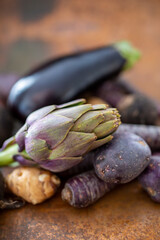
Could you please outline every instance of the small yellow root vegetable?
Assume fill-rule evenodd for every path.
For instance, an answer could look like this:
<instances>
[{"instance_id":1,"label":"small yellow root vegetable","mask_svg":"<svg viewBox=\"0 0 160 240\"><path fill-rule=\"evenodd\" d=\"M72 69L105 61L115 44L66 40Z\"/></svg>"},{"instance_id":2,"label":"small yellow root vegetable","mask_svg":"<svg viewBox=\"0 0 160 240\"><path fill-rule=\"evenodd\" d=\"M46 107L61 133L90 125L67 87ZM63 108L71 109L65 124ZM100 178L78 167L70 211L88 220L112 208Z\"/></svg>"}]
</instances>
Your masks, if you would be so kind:
<instances>
[{"instance_id":1,"label":"small yellow root vegetable","mask_svg":"<svg viewBox=\"0 0 160 240\"><path fill-rule=\"evenodd\" d=\"M55 175L48 171L37 168L31 167L20 167L12 171L9 175L6 176L6 182L9 189L12 192L16 195L21 197L28 202L34 204L34 205L42 202L54 195L57 189L60 184L60 179Z\"/></svg>"}]
</instances>

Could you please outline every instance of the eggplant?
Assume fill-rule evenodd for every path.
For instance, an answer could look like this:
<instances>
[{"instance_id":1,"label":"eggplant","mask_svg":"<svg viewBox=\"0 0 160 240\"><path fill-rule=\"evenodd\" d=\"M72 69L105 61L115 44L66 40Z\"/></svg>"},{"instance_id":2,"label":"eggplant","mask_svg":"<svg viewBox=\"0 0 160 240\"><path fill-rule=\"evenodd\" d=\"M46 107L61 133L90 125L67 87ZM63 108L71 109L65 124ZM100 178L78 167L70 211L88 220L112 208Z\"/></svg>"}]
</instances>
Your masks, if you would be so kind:
<instances>
[{"instance_id":1,"label":"eggplant","mask_svg":"<svg viewBox=\"0 0 160 240\"><path fill-rule=\"evenodd\" d=\"M115 44L91 50L81 52L51 60L43 65L27 74L23 77L19 79L11 89L8 99L8 105L14 115L23 121L30 113L44 106L52 104L61 104L70 101L77 97L77 95L81 93L101 80L115 76L124 69L131 68L140 57L140 53L127 42L119 42Z\"/></svg>"}]
</instances>

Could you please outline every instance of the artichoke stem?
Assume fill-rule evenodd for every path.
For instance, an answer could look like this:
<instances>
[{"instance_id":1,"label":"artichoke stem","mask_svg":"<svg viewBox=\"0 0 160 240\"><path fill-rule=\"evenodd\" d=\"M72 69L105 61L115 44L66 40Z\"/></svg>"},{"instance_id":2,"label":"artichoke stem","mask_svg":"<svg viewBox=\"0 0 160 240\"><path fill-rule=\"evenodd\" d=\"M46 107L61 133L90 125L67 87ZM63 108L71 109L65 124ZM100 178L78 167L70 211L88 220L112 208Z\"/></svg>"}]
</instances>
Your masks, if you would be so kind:
<instances>
[{"instance_id":1,"label":"artichoke stem","mask_svg":"<svg viewBox=\"0 0 160 240\"><path fill-rule=\"evenodd\" d=\"M13 157L14 155L19 153L18 150L18 146L19 145L15 144L11 146L6 149L1 152L0 153L0 167L3 166L9 165L10 164L14 162L14 161Z\"/></svg>"}]
</instances>

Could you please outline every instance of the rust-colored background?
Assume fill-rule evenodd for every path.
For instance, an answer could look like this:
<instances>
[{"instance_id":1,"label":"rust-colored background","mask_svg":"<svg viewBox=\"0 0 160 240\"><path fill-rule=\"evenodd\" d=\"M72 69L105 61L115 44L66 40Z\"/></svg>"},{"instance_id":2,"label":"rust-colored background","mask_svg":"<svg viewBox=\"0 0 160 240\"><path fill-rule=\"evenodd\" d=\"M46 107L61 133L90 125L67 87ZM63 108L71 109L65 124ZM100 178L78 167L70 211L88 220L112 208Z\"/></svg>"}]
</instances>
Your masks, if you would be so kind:
<instances>
[{"instance_id":1,"label":"rust-colored background","mask_svg":"<svg viewBox=\"0 0 160 240\"><path fill-rule=\"evenodd\" d=\"M101 0L97 1L91 0L15 0L0 0L0 72L11 72L22 74L29 70L30 68L47 59L53 57L82 49L91 48L124 39L130 40L142 51L143 55L141 61L136 65L134 69L125 74L128 80L152 97L160 100L160 8L160 0ZM160 205L153 203L141 189L137 182L133 182L122 186L107 195L101 200L89 208L79 210L73 208L62 202L59 193L52 199L40 205L36 206L27 205L23 208L18 210L6 211L0 213L0 239L5 240L47 240L52 239L61 240L65 239L88 240L101 240L105 239L110 240L160 240Z\"/></svg>"}]
</instances>

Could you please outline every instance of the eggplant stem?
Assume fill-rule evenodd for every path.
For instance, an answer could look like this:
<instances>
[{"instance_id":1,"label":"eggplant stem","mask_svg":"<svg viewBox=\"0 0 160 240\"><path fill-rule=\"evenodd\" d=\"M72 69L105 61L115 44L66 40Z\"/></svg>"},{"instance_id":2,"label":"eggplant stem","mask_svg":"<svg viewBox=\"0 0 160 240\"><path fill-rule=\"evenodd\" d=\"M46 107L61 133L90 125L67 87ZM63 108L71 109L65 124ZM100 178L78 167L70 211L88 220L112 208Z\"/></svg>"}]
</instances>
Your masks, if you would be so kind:
<instances>
[{"instance_id":1,"label":"eggplant stem","mask_svg":"<svg viewBox=\"0 0 160 240\"><path fill-rule=\"evenodd\" d=\"M132 46L129 42L125 41L120 41L122 42L118 42L114 44L115 48L117 48L117 49L122 56L123 57L126 59L126 62L124 66L124 70L127 70L133 67L135 63L139 60L141 56L141 52L137 49Z\"/></svg>"}]
</instances>

